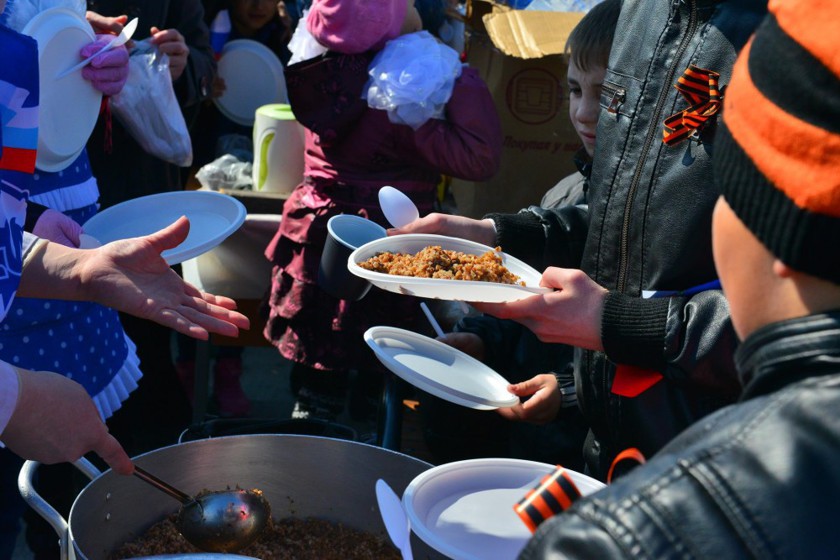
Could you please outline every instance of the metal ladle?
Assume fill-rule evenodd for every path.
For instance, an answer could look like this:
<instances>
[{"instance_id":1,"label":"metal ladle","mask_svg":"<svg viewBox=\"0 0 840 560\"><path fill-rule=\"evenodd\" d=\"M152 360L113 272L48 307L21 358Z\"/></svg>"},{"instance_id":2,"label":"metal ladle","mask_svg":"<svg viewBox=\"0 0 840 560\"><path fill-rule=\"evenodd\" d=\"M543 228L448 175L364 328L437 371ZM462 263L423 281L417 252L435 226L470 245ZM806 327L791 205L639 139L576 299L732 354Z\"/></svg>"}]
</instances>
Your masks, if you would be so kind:
<instances>
[{"instance_id":1,"label":"metal ladle","mask_svg":"<svg viewBox=\"0 0 840 560\"><path fill-rule=\"evenodd\" d=\"M270 518L270 505L260 491L240 489L208 492L192 497L157 478L143 469L135 465L134 475L181 502L182 505L177 515L176 526L185 539L194 546L205 552L234 552L243 548L257 539L266 526Z\"/></svg>"}]
</instances>

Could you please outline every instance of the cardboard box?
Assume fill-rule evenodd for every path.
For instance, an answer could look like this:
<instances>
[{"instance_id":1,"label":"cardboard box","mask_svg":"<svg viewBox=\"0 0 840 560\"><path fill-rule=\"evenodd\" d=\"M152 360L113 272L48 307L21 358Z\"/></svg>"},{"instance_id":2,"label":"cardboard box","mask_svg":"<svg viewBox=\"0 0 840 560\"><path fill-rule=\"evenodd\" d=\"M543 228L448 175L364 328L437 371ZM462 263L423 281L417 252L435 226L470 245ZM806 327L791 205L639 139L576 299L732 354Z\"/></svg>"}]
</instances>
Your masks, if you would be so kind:
<instances>
[{"instance_id":1,"label":"cardboard box","mask_svg":"<svg viewBox=\"0 0 840 560\"><path fill-rule=\"evenodd\" d=\"M567 59L563 54L567 36L584 15L579 13L514 10L490 0L470 0L467 5L466 26L466 63L477 69L490 88L500 117L504 141L500 170L492 180L480 183L453 179L451 187L459 214L480 219L487 212L515 212L522 208L539 203L544 193L564 177L576 171L572 158L581 144L570 122L568 114Z\"/></svg>"}]
</instances>

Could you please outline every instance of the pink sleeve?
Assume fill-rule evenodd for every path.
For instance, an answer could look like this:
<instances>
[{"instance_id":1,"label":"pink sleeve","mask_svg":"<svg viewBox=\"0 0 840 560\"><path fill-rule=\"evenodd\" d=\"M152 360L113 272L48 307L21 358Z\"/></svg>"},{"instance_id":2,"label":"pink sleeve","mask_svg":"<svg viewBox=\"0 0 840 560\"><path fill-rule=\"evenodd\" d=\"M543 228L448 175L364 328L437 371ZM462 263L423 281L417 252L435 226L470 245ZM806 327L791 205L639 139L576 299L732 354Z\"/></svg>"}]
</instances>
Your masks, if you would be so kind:
<instances>
[{"instance_id":1,"label":"pink sleeve","mask_svg":"<svg viewBox=\"0 0 840 560\"><path fill-rule=\"evenodd\" d=\"M18 400L19 388L19 384L17 372L14 367L4 362L0 362L0 435L4 431L13 413Z\"/></svg>"},{"instance_id":2,"label":"pink sleeve","mask_svg":"<svg viewBox=\"0 0 840 560\"><path fill-rule=\"evenodd\" d=\"M500 122L490 91L475 69L465 67L455 84L452 95L446 107L446 119L431 119L416 131L403 127L401 143L413 151L424 161L444 174L468 180L480 181L489 179L498 171L501 155L502 135Z\"/></svg>"}]
</instances>

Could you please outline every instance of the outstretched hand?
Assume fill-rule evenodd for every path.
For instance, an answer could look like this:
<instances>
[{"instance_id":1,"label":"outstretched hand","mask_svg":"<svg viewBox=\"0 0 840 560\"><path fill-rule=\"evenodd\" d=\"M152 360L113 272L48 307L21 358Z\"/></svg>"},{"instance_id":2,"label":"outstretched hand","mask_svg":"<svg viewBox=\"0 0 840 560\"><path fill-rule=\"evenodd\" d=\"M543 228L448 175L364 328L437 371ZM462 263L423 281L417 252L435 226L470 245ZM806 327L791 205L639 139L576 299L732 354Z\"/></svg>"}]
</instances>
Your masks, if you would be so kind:
<instances>
[{"instance_id":1,"label":"outstretched hand","mask_svg":"<svg viewBox=\"0 0 840 560\"><path fill-rule=\"evenodd\" d=\"M535 333L542 342L562 343L590 350L604 350L600 334L603 308L608 291L599 285L580 270L550 267L544 271L540 285L544 287L556 288L553 292L529 297L518 301L506 303L473 303L474 307L480 311L502 319L510 319L522 324Z\"/></svg>"},{"instance_id":2,"label":"outstretched hand","mask_svg":"<svg viewBox=\"0 0 840 560\"><path fill-rule=\"evenodd\" d=\"M515 395L528 400L509 408L501 408L496 411L508 420L517 421L522 421L535 424L544 424L553 420L562 406L562 395L559 390L555 374L547 373L538 375L529 380L516 384L509 385L508 390Z\"/></svg>"},{"instance_id":3,"label":"outstretched hand","mask_svg":"<svg viewBox=\"0 0 840 560\"><path fill-rule=\"evenodd\" d=\"M183 280L166 262L161 253L178 245L185 240L189 230L189 222L186 217L180 217L175 223L151 235L116 241L91 250L76 250L49 242L43 251L27 259L19 291L20 296L92 301L143 318L152 320L179 332L202 340L207 339L210 332L236 337L240 328L249 328L248 318L235 311L236 305L232 299L202 292Z\"/></svg>"},{"instance_id":4,"label":"outstretched hand","mask_svg":"<svg viewBox=\"0 0 840 560\"><path fill-rule=\"evenodd\" d=\"M81 276L83 285L87 285L96 302L143 318L150 319L184 334L201 339L207 339L210 331L226 336L237 336L240 328L248 328L249 322L245 316L235 311L236 305L232 299L201 292L178 276L161 257L161 253L182 243L189 232L189 222L184 216L172 225L149 236L117 241L90 252L91 257L83 265Z\"/></svg>"},{"instance_id":5,"label":"outstretched hand","mask_svg":"<svg viewBox=\"0 0 840 560\"><path fill-rule=\"evenodd\" d=\"M492 247L496 246L496 233L493 221L489 219L477 220L465 217L439 213L431 213L400 228L392 228L387 230L387 235L414 234L422 233L443 235L465 239L480 243Z\"/></svg>"},{"instance_id":6,"label":"outstretched hand","mask_svg":"<svg viewBox=\"0 0 840 560\"><path fill-rule=\"evenodd\" d=\"M132 474L133 464L123 448L109 433L89 395L81 385L59 374L41 371L18 370L19 394L15 409L2 434L2 441L11 451L24 458L39 461L46 464L75 461L92 450L119 474Z\"/></svg>"}]
</instances>

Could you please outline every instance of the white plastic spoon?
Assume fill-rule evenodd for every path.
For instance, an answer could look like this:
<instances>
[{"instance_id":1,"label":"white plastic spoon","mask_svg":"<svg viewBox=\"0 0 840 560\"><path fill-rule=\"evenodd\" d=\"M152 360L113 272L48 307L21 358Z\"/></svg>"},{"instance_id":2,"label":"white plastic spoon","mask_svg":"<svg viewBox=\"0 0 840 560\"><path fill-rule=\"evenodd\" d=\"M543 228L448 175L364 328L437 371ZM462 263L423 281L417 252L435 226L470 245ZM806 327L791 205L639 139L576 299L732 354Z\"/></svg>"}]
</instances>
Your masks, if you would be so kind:
<instances>
[{"instance_id":1,"label":"white plastic spoon","mask_svg":"<svg viewBox=\"0 0 840 560\"><path fill-rule=\"evenodd\" d=\"M124 26L120 34L116 36L108 43L98 51L72 67L60 73L55 79L60 79L85 66L91 62L93 58L114 48L124 45L133 36L138 24L138 18L134 18Z\"/></svg>"},{"instance_id":2,"label":"white plastic spoon","mask_svg":"<svg viewBox=\"0 0 840 560\"><path fill-rule=\"evenodd\" d=\"M440 325L435 318L431 312L431 311L425 302L421 302L420 306L423 312L427 318L435 332L438 337L444 337L445 334Z\"/></svg>"},{"instance_id":3,"label":"white plastic spoon","mask_svg":"<svg viewBox=\"0 0 840 560\"><path fill-rule=\"evenodd\" d=\"M389 536L394 545L400 550L403 560L413 560L410 542L410 534L408 521L399 498L396 494L384 480L378 479L375 485L377 500L382 518Z\"/></svg>"},{"instance_id":4,"label":"white plastic spoon","mask_svg":"<svg viewBox=\"0 0 840 560\"><path fill-rule=\"evenodd\" d=\"M410 198L396 188L389 186L384 186L379 190L378 197L381 208L386 218L391 225L396 228L400 228L419 218L419 212L417 208Z\"/></svg>"}]
</instances>

